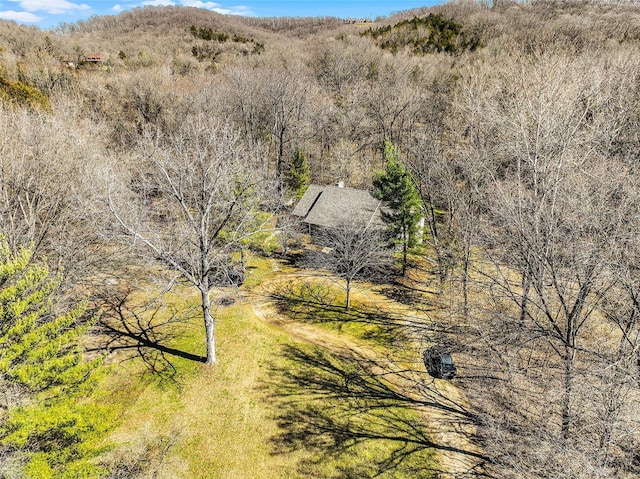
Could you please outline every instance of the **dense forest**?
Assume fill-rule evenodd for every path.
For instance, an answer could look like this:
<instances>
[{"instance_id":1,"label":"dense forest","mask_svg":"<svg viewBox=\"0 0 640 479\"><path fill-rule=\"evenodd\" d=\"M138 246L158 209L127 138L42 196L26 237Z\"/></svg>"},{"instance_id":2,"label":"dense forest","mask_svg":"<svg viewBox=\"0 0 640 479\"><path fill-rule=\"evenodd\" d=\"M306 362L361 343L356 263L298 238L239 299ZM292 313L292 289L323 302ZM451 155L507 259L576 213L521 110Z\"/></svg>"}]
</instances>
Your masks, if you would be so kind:
<instances>
[{"instance_id":1,"label":"dense forest","mask_svg":"<svg viewBox=\"0 0 640 479\"><path fill-rule=\"evenodd\" d=\"M640 475L640 177L635 175L640 159L640 6L633 2L563 1L539 0L530 2L457 0L442 5L403 12L368 23L345 24L337 18L243 18L186 7L147 7L59 26L49 32L0 20L0 435L0 477L158 477L139 465L152 462L150 452L127 470L102 442L119 418L112 408L86 405L86 400L108 377L117 352L97 346L113 331L105 318L152 316L158 304L141 300L143 288L191 287L196 294L207 337L206 363L216 364L212 289L245 282L245 254L285 255L293 233L287 216L308 183L374 190L373 180L384 167L390 144L413 182L425 220L424 237L412 248L408 266L428 270L431 278L415 289L436 291L441 309L437 326L429 326L430 335L467 359L467 371L455 381L468 400L468 415L476 428L472 439L484 458L483 468L464 477L529 478L632 478ZM285 246L266 245L276 235ZM345 471L324 477L356 477Z\"/></svg>"}]
</instances>

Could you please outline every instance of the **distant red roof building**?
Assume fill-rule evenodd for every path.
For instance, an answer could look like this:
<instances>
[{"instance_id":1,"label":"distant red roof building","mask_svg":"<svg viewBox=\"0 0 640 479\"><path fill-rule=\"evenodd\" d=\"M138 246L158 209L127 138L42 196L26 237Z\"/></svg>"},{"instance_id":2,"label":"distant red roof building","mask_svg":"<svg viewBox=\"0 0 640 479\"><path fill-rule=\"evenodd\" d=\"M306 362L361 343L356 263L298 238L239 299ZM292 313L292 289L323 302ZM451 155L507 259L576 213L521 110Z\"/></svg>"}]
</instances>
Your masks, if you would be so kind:
<instances>
[{"instance_id":1,"label":"distant red roof building","mask_svg":"<svg viewBox=\"0 0 640 479\"><path fill-rule=\"evenodd\" d=\"M97 53L95 54L91 54L86 56L85 58L85 62L94 63L100 63L104 62L102 54Z\"/></svg>"}]
</instances>

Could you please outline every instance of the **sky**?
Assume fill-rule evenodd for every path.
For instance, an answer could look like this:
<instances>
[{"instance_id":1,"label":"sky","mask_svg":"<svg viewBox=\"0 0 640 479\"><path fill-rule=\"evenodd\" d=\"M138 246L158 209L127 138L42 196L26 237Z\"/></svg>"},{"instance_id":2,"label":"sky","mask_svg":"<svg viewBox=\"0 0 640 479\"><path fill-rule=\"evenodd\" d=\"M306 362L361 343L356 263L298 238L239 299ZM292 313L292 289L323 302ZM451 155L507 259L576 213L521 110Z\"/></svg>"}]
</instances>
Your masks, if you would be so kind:
<instances>
[{"instance_id":1,"label":"sky","mask_svg":"<svg viewBox=\"0 0 640 479\"><path fill-rule=\"evenodd\" d=\"M264 17L277 16L301 17L314 16L332 16L342 18L368 18L372 20L380 16L387 16L395 12L443 2L436 0L264 0L220 0L216 2L203 0L66 0L0 0L0 18L15 21L22 24L34 25L44 29L52 28L62 22L71 23L88 18L93 15L115 15L122 11L149 5L177 5L203 8L223 14Z\"/></svg>"}]
</instances>

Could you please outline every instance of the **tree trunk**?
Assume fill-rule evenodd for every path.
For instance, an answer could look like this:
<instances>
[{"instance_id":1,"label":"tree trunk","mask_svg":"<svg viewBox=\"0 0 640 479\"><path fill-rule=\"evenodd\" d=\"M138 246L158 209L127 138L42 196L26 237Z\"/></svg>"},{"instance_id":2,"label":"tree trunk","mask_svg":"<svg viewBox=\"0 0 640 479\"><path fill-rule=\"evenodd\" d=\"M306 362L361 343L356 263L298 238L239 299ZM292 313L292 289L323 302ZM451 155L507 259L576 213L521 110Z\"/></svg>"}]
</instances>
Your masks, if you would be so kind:
<instances>
[{"instance_id":1,"label":"tree trunk","mask_svg":"<svg viewBox=\"0 0 640 479\"><path fill-rule=\"evenodd\" d=\"M350 293L351 285L349 280L347 280L346 285L346 306L345 308L347 311L350 310L351 302Z\"/></svg>"},{"instance_id":2,"label":"tree trunk","mask_svg":"<svg viewBox=\"0 0 640 479\"><path fill-rule=\"evenodd\" d=\"M466 322L469 320L469 298L468 291L470 260L471 249L470 240L465 242L464 251L463 265L462 278L463 300L463 316Z\"/></svg>"},{"instance_id":3,"label":"tree trunk","mask_svg":"<svg viewBox=\"0 0 640 479\"><path fill-rule=\"evenodd\" d=\"M446 279L448 270L448 266L445 264L439 240L436 218L434 206L433 208L431 196L429 196L425 205L425 209L429 212L428 216L428 223L432 239L432 243L436 257L438 268L438 274L441 286L444 286Z\"/></svg>"},{"instance_id":4,"label":"tree trunk","mask_svg":"<svg viewBox=\"0 0 640 479\"><path fill-rule=\"evenodd\" d=\"M403 242L402 271L402 276L405 277L406 275L407 265L408 245L409 239L406 225L403 224Z\"/></svg>"},{"instance_id":5,"label":"tree trunk","mask_svg":"<svg viewBox=\"0 0 640 479\"><path fill-rule=\"evenodd\" d=\"M279 132L278 139L278 149L276 165L277 184L279 199L281 201L284 189L283 179L284 171L284 137L286 128L282 127Z\"/></svg>"},{"instance_id":6,"label":"tree trunk","mask_svg":"<svg viewBox=\"0 0 640 479\"><path fill-rule=\"evenodd\" d=\"M216 363L215 340L215 320L211 314L211 307L208 289L204 288L200 289L201 294L203 315L206 334L206 365L212 365Z\"/></svg>"},{"instance_id":7,"label":"tree trunk","mask_svg":"<svg viewBox=\"0 0 640 479\"><path fill-rule=\"evenodd\" d=\"M531 285L530 279L527 273L522 274L522 300L520 306L520 316L519 318L521 326L524 324L528 313L528 298Z\"/></svg>"},{"instance_id":8,"label":"tree trunk","mask_svg":"<svg viewBox=\"0 0 640 479\"><path fill-rule=\"evenodd\" d=\"M570 432L571 417L570 404L572 394L573 380L573 354L571 351L567 351L565 356L564 387L562 401L562 422L561 426L562 436L564 440L568 439Z\"/></svg>"},{"instance_id":9,"label":"tree trunk","mask_svg":"<svg viewBox=\"0 0 640 479\"><path fill-rule=\"evenodd\" d=\"M403 251L402 270L402 276L404 277L406 276L407 264L407 243L406 240L403 244Z\"/></svg>"}]
</instances>

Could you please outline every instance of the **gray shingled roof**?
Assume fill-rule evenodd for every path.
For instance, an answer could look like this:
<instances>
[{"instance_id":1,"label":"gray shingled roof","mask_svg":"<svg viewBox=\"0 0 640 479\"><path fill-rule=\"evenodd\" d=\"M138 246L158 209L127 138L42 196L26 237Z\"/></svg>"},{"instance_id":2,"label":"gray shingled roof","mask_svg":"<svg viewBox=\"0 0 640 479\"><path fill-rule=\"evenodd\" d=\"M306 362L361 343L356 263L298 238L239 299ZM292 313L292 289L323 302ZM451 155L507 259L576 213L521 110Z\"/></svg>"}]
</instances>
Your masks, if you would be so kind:
<instances>
[{"instance_id":1,"label":"gray shingled roof","mask_svg":"<svg viewBox=\"0 0 640 479\"><path fill-rule=\"evenodd\" d=\"M294 216L301 217L302 221L314 225L326 227L336 227L361 221L367 225L384 226L380 214L381 202L375 198L366 190L328 186L310 185L306 192L292 212Z\"/></svg>"}]
</instances>

